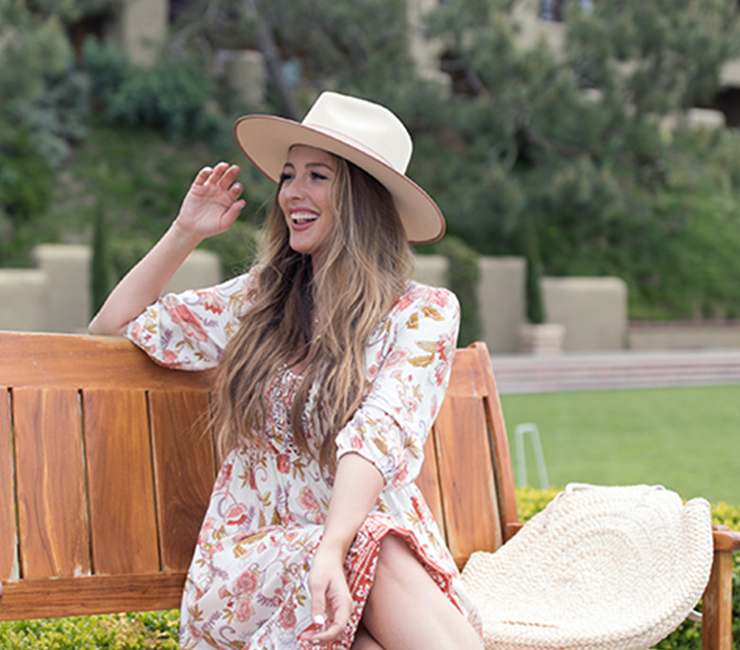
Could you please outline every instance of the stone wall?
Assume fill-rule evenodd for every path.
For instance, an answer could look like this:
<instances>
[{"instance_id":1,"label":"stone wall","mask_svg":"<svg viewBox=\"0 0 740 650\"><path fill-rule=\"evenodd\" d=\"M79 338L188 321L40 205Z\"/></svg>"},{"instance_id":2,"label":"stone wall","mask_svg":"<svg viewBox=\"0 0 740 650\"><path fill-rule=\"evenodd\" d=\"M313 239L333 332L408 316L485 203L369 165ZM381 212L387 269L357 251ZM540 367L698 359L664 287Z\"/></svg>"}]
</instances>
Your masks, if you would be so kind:
<instances>
[{"instance_id":1,"label":"stone wall","mask_svg":"<svg viewBox=\"0 0 740 650\"><path fill-rule=\"evenodd\" d=\"M90 282L91 253L89 247L45 244L37 247L33 253L37 268L28 270L0 269L0 329L8 330L77 333L85 332L91 315ZM627 299L625 283L615 278L544 278L543 291L550 322L563 325L565 329L563 351L572 352L623 349L627 344ZM525 260L518 257L485 257L481 259L481 276L478 292L482 329L481 336L492 354L519 353L522 349L522 330L525 323ZM222 277L219 260L215 254L197 249L188 257L164 292L201 288L218 283ZM417 256L415 279L431 286L447 286L447 259L440 256Z\"/></svg>"},{"instance_id":2,"label":"stone wall","mask_svg":"<svg viewBox=\"0 0 740 650\"><path fill-rule=\"evenodd\" d=\"M91 250L85 246L53 245L39 245L34 251L35 269L0 269L0 330L69 333L85 333L91 316L90 281ZM164 291L182 291L188 288L200 288L216 284L221 278L220 262L215 254L205 251L195 250L178 271Z\"/></svg>"},{"instance_id":3,"label":"stone wall","mask_svg":"<svg viewBox=\"0 0 740 650\"><path fill-rule=\"evenodd\" d=\"M563 278L545 277L542 285L544 301L548 322L562 324L564 328L563 352L581 352L619 350L626 348L628 337L628 302L627 287L623 280L613 277L571 277Z\"/></svg>"}]
</instances>

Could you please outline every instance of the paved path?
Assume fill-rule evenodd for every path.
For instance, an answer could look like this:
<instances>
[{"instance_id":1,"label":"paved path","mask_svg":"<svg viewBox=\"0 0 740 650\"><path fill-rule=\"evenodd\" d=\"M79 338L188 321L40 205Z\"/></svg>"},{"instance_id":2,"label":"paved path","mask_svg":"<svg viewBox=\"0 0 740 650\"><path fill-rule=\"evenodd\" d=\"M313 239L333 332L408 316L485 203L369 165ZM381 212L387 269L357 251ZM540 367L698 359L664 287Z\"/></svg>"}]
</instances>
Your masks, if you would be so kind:
<instances>
[{"instance_id":1,"label":"paved path","mask_svg":"<svg viewBox=\"0 0 740 650\"><path fill-rule=\"evenodd\" d=\"M624 388L687 386L733 384L740 384L740 349L728 350L716 350L653 352L631 351L589 354L575 353L547 356L515 355L492 355L492 363L500 394L529 393L576 390L590 390Z\"/></svg>"}]
</instances>

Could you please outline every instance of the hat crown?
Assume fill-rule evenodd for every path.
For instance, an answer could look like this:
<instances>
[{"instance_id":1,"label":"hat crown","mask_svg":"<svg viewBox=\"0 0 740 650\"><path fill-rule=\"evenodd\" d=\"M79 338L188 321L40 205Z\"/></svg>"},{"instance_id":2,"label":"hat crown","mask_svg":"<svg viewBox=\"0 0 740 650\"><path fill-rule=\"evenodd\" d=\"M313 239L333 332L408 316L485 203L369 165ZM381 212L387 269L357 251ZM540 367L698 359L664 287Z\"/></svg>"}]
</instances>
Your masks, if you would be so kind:
<instances>
[{"instance_id":1,"label":"hat crown","mask_svg":"<svg viewBox=\"0 0 740 650\"><path fill-rule=\"evenodd\" d=\"M332 137L349 143L368 154L382 161L400 173L405 175L413 150L412 139L402 122L387 108L369 101L332 92L323 92L306 115L302 124L313 129L321 131Z\"/></svg>"}]
</instances>

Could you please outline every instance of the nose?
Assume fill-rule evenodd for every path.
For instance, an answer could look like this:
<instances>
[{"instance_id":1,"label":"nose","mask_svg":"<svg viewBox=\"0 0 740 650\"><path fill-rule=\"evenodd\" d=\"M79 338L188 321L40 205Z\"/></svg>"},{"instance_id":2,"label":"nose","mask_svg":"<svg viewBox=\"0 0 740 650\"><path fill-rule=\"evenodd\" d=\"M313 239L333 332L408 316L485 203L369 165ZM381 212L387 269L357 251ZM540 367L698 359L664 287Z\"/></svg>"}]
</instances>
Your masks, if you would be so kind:
<instances>
[{"instance_id":1,"label":"nose","mask_svg":"<svg viewBox=\"0 0 740 650\"><path fill-rule=\"evenodd\" d=\"M302 181L298 178L294 177L283 184L281 192L287 199L302 199L305 195L305 187Z\"/></svg>"}]
</instances>

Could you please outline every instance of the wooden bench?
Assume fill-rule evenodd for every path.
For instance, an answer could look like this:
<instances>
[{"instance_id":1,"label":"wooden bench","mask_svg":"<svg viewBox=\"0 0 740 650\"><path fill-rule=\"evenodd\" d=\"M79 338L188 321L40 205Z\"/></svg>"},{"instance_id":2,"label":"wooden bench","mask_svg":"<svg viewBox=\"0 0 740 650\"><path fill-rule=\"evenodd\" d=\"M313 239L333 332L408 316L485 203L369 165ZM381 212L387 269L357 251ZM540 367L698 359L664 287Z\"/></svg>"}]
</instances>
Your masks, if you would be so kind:
<instances>
[{"instance_id":1,"label":"wooden bench","mask_svg":"<svg viewBox=\"0 0 740 650\"><path fill-rule=\"evenodd\" d=\"M156 365L126 340L94 337L0 332L0 386L5 386L6 398L0 401L0 576L4 590L0 607L0 620L177 608L188 565L217 468L212 436L207 432L210 374L169 371ZM426 462L418 481L460 567L474 550L495 551L519 529L511 462L501 408L486 346L477 344L456 354L449 391L426 447ZM716 531L714 571L704 601L704 650L731 650L731 582L732 550L740 546L734 533Z\"/></svg>"}]
</instances>

